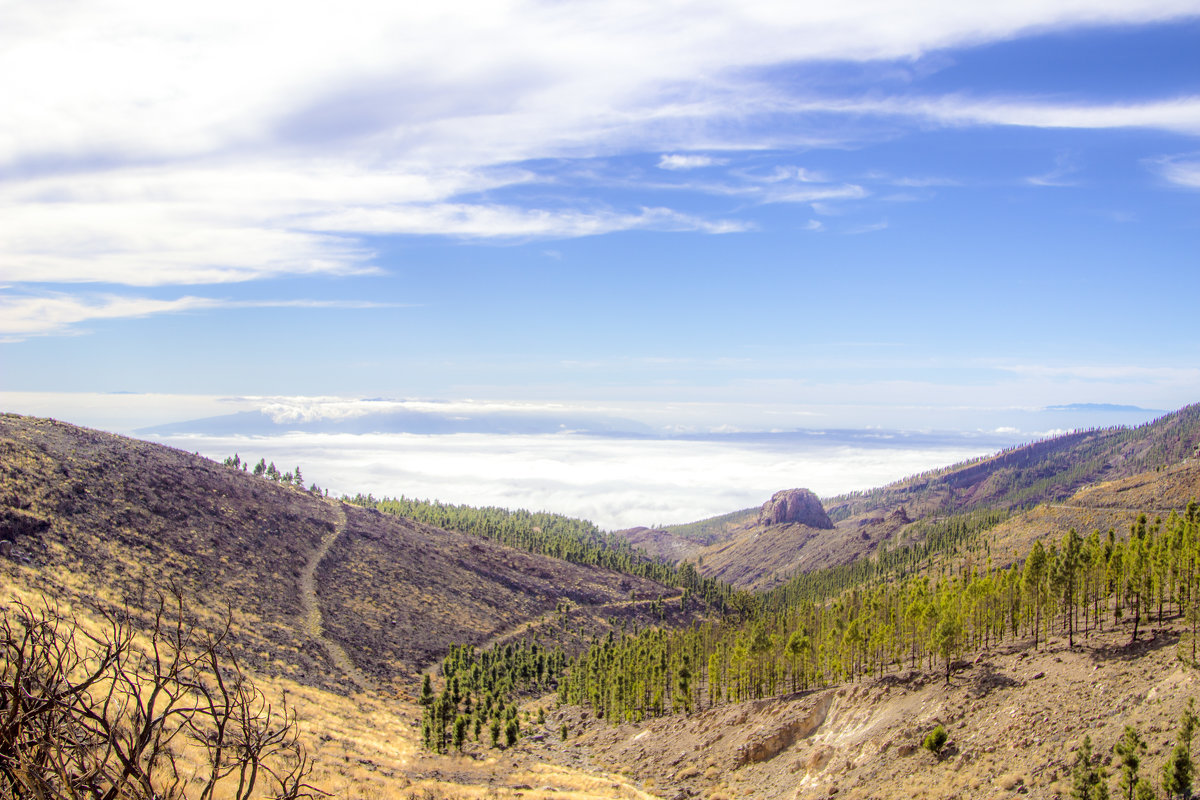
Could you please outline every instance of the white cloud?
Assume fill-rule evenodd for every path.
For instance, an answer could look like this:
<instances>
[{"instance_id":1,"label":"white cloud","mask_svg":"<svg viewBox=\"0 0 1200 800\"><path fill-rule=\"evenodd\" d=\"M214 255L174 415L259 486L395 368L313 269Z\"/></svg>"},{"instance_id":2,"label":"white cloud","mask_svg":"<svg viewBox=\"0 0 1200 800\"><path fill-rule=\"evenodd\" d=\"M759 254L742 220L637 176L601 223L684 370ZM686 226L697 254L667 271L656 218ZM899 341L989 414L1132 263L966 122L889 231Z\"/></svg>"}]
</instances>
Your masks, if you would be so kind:
<instances>
[{"instance_id":1,"label":"white cloud","mask_svg":"<svg viewBox=\"0 0 1200 800\"><path fill-rule=\"evenodd\" d=\"M842 108L855 108L863 112L888 113L909 116L923 116L945 124L959 125L976 124L1053 128L1097 129L1108 128L1147 128L1200 136L1200 96L1186 96L1164 100L1141 103L1087 104L1063 104L1031 101L977 100L955 97L902 99L847 104Z\"/></svg>"},{"instance_id":2,"label":"white cloud","mask_svg":"<svg viewBox=\"0 0 1200 800\"><path fill-rule=\"evenodd\" d=\"M882 220L875 223L870 223L849 227L840 232L849 235L856 235L876 232L886 230L889 226L888 220Z\"/></svg>"},{"instance_id":3,"label":"white cloud","mask_svg":"<svg viewBox=\"0 0 1200 800\"><path fill-rule=\"evenodd\" d=\"M1167 181L1173 184L1187 188L1200 188L1200 163L1195 154L1185 156L1167 157L1154 160L1151 163Z\"/></svg>"},{"instance_id":4,"label":"white cloud","mask_svg":"<svg viewBox=\"0 0 1200 800\"><path fill-rule=\"evenodd\" d=\"M1069 153L1061 153L1055 157L1055 167L1049 171L1043 174L1026 178L1025 182L1030 185L1048 187L1058 187L1075 186L1078 182L1067 177L1079 172L1080 168L1076 162L1075 156Z\"/></svg>"},{"instance_id":5,"label":"white cloud","mask_svg":"<svg viewBox=\"0 0 1200 800\"><path fill-rule=\"evenodd\" d=\"M814 205L831 201L865 198L869 193L863 187L851 184L818 186L807 184L785 186L776 184L766 188L762 195L763 202L774 203L810 203Z\"/></svg>"},{"instance_id":6,"label":"white cloud","mask_svg":"<svg viewBox=\"0 0 1200 800\"><path fill-rule=\"evenodd\" d=\"M754 119L818 113L909 116L947 123L1064 127L1150 127L1192 134L1200 132L1200 99L1189 97L1138 104L1095 106L953 98L815 99L791 94L776 81L760 79L762 68L805 61L910 59L938 49L1006 39L1027 32L1102 24L1138 24L1196 15L1192 0L1114 2L1018 0L998 8L941 0L916 6L865 0L826 5L781 2L644 4L626 0L563 4L530 0L420 4L348 0L335 13L318 4L221 0L186 6L137 0L7 4L0 13L0 169L6 174L0 192L0 281L101 281L140 285L213 283L294 274L354 274L370 268L372 256L357 235L379 231L478 237L577 236L631 228L716 231L744 229L741 223L696 219L670 210L508 208L463 200L464 194L529 181L529 173L494 167L530 159L661 152L661 166L701 166L698 150L766 148L830 136L802 124L754 126ZM807 202L824 197L794 190L772 194L771 202ZM320 221L342 235L328 236L310 226ZM800 170L792 182L818 180Z\"/></svg>"},{"instance_id":7,"label":"white cloud","mask_svg":"<svg viewBox=\"0 0 1200 800\"><path fill-rule=\"evenodd\" d=\"M312 228L337 232L444 235L483 238L562 238L588 236L623 230L698 231L709 233L728 233L748 230L750 224L734 220L709 220L676 212L666 208L642 208L635 214L610 211L593 211L524 209L511 206L443 203L423 206L407 205L388 207L351 209L310 218L307 222Z\"/></svg>"},{"instance_id":8,"label":"white cloud","mask_svg":"<svg viewBox=\"0 0 1200 800\"><path fill-rule=\"evenodd\" d=\"M952 179L939 177L903 177L892 180L893 185L910 188L920 188L951 187L960 186L961 182Z\"/></svg>"},{"instance_id":9,"label":"white cloud","mask_svg":"<svg viewBox=\"0 0 1200 800\"><path fill-rule=\"evenodd\" d=\"M691 521L761 504L779 489L805 485L823 496L882 484L920 471L988 452L987 446L966 443L957 447L874 446L867 448L787 445L772 447L698 441L627 440L565 435L538 436L369 434L363 435L293 433L274 437L164 437L160 441L219 460L236 452L245 457L300 465L308 479L337 492L416 497L460 503L546 510L587 518L608 529Z\"/></svg>"},{"instance_id":10,"label":"white cloud","mask_svg":"<svg viewBox=\"0 0 1200 800\"><path fill-rule=\"evenodd\" d=\"M79 324L95 320L123 319L227 308L379 308L396 306L364 301L274 300L237 301L191 296L165 300L152 298L109 294L82 296L59 293L35 294L0 294L0 342L14 342L37 336L77 333Z\"/></svg>"},{"instance_id":11,"label":"white cloud","mask_svg":"<svg viewBox=\"0 0 1200 800\"><path fill-rule=\"evenodd\" d=\"M178 313L195 309L212 307L212 303L203 298L187 297L170 300L131 297L101 296L90 301L77 297L56 294L43 296L0 296L0 335L3 341L17 341L31 336L61 333L83 321L140 317L166 313Z\"/></svg>"},{"instance_id":12,"label":"white cloud","mask_svg":"<svg viewBox=\"0 0 1200 800\"><path fill-rule=\"evenodd\" d=\"M673 170L687 170L725 164L728 160L701 155L662 154L657 165L660 169Z\"/></svg>"},{"instance_id":13,"label":"white cloud","mask_svg":"<svg viewBox=\"0 0 1200 800\"><path fill-rule=\"evenodd\" d=\"M1094 3L1075 0L1044 3L1022 0L996 10L940 0L915 7L863 0L826 7L770 1L719 6L697 0L658 7L622 0L564 7L551 2L448 2L435 6L350 0L335 14L316 4L214 1L198 8L100 1L7 7L0 35L0 71L7 121L0 138L0 162L25 160L49 153L83 156L102 152L155 158L247 148L281 139L303 143L308 137L337 138L356 148L425 154L463 150L467 163L495 163L525 154L626 137L632 129L656 129L673 119L701 117L715 95L723 108L752 107L771 98L762 87L737 104L744 82L731 77L738 70L809 59L900 60L943 48L1004 39L1027 31L1095 24L1142 23L1197 13L1189 0Z\"/></svg>"},{"instance_id":14,"label":"white cloud","mask_svg":"<svg viewBox=\"0 0 1200 800\"><path fill-rule=\"evenodd\" d=\"M803 167L779 165L764 174L748 170L738 170L737 174L752 182L765 183L793 182L808 183L827 183L831 181L823 174Z\"/></svg>"}]
</instances>

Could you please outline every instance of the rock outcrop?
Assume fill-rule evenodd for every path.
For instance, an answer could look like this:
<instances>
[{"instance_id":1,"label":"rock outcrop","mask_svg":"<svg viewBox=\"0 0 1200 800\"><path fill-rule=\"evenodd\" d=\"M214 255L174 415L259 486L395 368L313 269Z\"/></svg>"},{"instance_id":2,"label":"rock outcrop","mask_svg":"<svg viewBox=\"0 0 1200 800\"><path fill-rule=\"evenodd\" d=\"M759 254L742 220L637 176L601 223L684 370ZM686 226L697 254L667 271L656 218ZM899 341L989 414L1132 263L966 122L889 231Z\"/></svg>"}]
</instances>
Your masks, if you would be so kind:
<instances>
[{"instance_id":1,"label":"rock outcrop","mask_svg":"<svg viewBox=\"0 0 1200 800\"><path fill-rule=\"evenodd\" d=\"M832 529L834 525L816 495L808 489L791 489L777 492L760 510L757 523L764 526L791 523L799 523L813 528Z\"/></svg>"}]
</instances>

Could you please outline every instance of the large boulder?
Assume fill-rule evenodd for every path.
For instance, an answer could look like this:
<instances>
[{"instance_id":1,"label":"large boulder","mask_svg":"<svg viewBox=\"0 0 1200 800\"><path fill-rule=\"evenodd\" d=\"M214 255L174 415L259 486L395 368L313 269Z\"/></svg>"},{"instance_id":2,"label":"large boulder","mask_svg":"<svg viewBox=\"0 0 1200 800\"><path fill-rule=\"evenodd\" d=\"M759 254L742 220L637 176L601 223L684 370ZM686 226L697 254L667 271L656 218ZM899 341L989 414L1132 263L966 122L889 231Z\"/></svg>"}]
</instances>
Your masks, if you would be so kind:
<instances>
[{"instance_id":1,"label":"large boulder","mask_svg":"<svg viewBox=\"0 0 1200 800\"><path fill-rule=\"evenodd\" d=\"M788 523L799 523L813 528L832 529L834 525L816 495L808 489L790 489L777 492L760 510L758 518L758 525L774 525Z\"/></svg>"}]
</instances>

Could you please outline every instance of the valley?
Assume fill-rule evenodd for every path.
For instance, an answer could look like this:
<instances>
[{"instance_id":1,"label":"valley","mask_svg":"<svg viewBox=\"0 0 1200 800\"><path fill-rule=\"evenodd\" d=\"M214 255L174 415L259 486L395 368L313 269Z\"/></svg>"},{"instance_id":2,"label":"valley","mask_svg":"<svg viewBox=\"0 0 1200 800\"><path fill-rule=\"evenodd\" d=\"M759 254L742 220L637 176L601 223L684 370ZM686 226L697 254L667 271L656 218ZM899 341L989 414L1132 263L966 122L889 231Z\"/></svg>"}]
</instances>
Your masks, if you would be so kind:
<instances>
[{"instance_id":1,"label":"valley","mask_svg":"<svg viewBox=\"0 0 1200 800\"><path fill-rule=\"evenodd\" d=\"M317 788L339 797L750 798L1069 796L1076 754L1087 734L1117 789L1112 747L1129 724L1148 740L1147 763L1159 771L1198 679L1192 652L1200 575L1195 498L1200 497L1200 407L1191 406L1143 427L1077 433L900 481L872 492L821 500L799 489L781 491L761 507L686 526L628 531L626 540L546 517L327 496L163 447L48 420L6 415L0 418L0 492L7 557L0 558L4 594L31 603L50 600L85 622L122 610L141 620L163 592L177 591L200 626L216 630L228 619L230 652L267 693L294 708ZM504 653L566 666L483 676L470 659ZM1062 584L1072 530L1088 555L1077 583ZM519 733L509 746L489 746L488 720L516 720ZM1027 578L1029 553L1038 547L1049 553L1045 577ZM951 739L936 755L919 745L938 723ZM443 754L430 751L431 725L441 728ZM467 732L457 743L449 738L458 718ZM461 665L446 657L464 647ZM433 695L420 696L427 675Z\"/></svg>"}]
</instances>

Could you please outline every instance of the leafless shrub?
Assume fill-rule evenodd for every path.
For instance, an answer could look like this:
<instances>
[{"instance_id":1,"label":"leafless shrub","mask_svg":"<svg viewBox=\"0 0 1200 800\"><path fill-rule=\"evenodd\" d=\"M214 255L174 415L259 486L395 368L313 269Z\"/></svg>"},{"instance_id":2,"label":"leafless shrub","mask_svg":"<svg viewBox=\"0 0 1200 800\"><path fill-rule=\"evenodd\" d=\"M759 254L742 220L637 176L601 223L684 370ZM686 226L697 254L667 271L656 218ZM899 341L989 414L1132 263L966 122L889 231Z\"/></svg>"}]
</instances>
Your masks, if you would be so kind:
<instances>
[{"instance_id":1,"label":"leafless shrub","mask_svg":"<svg viewBox=\"0 0 1200 800\"><path fill-rule=\"evenodd\" d=\"M189 619L181 597L176 591L170 601L160 597L142 641L129 614L101 614L102 628L98 634L47 601L38 608L18 601L0 610L0 798L51 800L163 800L191 797L212 800L217 789L236 800L258 797L298 800L323 794L306 782L313 767L299 742L296 716L286 705L276 709L244 673L224 644L229 625L215 635L205 632Z\"/></svg>"}]
</instances>

